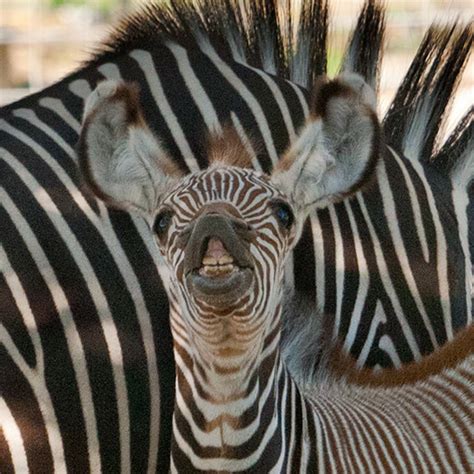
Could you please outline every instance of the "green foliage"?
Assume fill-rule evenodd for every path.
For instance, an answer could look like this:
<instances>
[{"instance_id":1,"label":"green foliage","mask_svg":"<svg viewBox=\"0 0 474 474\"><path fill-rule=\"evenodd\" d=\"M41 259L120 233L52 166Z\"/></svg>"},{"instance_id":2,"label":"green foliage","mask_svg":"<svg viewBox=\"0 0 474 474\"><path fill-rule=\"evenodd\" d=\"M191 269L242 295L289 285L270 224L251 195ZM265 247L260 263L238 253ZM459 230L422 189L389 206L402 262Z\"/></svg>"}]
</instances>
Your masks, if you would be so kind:
<instances>
[{"instance_id":1,"label":"green foliage","mask_svg":"<svg viewBox=\"0 0 474 474\"><path fill-rule=\"evenodd\" d=\"M87 6L92 9L95 9L102 13L109 13L118 6L118 0L97 0L93 2L89 0L48 0L49 6L52 8L58 8L64 6Z\"/></svg>"},{"instance_id":2,"label":"green foliage","mask_svg":"<svg viewBox=\"0 0 474 474\"><path fill-rule=\"evenodd\" d=\"M329 77L333 77L337 74L342 63L343 57L343 50L339 49L329 48L327 59L327 73Z\"/></svg>"}]
</instances>

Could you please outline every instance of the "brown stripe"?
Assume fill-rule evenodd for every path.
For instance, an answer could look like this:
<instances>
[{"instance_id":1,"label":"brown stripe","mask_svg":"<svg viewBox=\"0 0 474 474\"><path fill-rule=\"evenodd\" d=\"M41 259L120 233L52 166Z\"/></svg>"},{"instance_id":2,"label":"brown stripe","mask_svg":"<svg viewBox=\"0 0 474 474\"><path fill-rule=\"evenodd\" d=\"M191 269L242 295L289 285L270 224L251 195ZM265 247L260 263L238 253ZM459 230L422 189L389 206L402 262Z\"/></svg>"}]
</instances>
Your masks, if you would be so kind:
<instances>
[{"instance_id":1,"label":"brown stripe","mask_svg":"<svg viewBox=\"0 0 474 474\"><path fill-rule=\"evenodd\" d=\"M430 376L439 374L444 370L453 368L470 355L474 353L474 324L459 332L454 339L433 353L425 357L420 361L407 364L401 368L393 369L385 369L378 372L374 372L370 369L359 369L356 365L355 361L339 347L335 348L331 356L331 368L337 375L347 377L348 381L353 384L369 386L391 387L406 384L412 384L417 381L425 379Z\"/></svg>"},{"instance_id":2,"label":"brown stripe","mask_svg":"<svg viewBox=\"0 0 474 474\"><path fill-rule=\"evenodd\" d=\"M380 458L385 471L389 472L390 466L389 460L396 466L396 472L403 472L404 466L402 466L396 457L396 453L399 452L401 458L406 458L406 451L402 448L399 437L393 430L393 419L386 416L384 410L384 402L379 403L379 400L368 399L370 400L360 402L364 409L365 413L384 447L387 453L389 459L386 458L382 450L380 450ZM386 435L389 432L390 433L395 444L394 447Z\"/></svg>"}]
</instances>

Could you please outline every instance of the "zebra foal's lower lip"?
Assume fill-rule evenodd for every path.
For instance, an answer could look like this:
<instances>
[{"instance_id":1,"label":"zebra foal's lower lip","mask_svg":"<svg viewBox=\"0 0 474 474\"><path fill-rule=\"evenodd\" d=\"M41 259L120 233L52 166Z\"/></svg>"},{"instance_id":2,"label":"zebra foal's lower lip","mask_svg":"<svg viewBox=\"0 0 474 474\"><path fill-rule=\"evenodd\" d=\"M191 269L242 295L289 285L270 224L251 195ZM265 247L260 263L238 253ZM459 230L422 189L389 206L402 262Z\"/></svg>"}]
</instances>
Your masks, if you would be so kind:
<instances>
[{"instance_id":1,"label":"zebra foal's lower lip","mask_svg":"<svg viewBox=\"0 0 474 474\"><path fill-rule=\"evenodd\" d=\"M189 287L191 292L198 298L206 301L210 304L219 305L230 303L237 300L245 294L251 287L253 280L253 273L251 269L247 268L240 268L229 273L215 276L211 276L203 275L198 272L191 272L187 277Z\"/></svg>"}]
</instances>

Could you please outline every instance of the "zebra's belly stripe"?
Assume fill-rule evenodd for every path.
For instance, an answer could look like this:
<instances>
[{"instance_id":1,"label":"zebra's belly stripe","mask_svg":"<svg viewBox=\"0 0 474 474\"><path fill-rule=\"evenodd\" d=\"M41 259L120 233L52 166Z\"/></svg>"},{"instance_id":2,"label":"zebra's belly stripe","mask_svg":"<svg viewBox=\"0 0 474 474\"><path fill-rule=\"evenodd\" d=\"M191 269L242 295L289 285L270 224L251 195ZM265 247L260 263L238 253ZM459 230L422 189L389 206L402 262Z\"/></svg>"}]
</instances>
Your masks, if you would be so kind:
<instances>
[{"instance_id":1,"label":"zebra's belly stripe","mask_svg":"<svg viewBox=\"0 0 474 474\"><path fill-rule=\"evenodd\" d=\"M192 98L196 106L200 112L207 126L210 131L215 130L220 132L222 131L222 127L214 107L210 99L202 85L198 77L193 70L186 49L174 43L170 42L166 44L166 45L176 59L177 65L183 79L188 89L188 92Z\"/></svg>"},{"instance_id":2,"label":"zebra's belly stripe","mask_svg":"<svg viewBox=\"0 0 474 474\"><path fill-rule=\"evenodd\" d=\"M278 160L278 156L267 121L261 106L249 90L245 84L232 70L228 65L224 63L216 53L216 52L209 48L203 51L209 58L215 66L216 68L234 89L239 93L254 115L257 124L258 124L260 131L273 164L274 165Z\"/></svg>"},{"instance_id":3,"label":"zebra's belly stripe","mask_svg":"<svg viewBox=\"0 0 474 474\"><path fill-rule=\"evenodd\" d=\"M44 154L44 158L53 171L70 192L72 197L78 206L83 211L99 233L108 244L114 248L112 256L121 274L128 277L124 278L128 291L132 298L135 306L146 356L147 368L150 390L150 427L149 468L154 472L157 461L158 450L160 395L156 353L150 316L145 304L138 280L113 229L104 205L99 203L102 210L102 220L99 220L79 191L57 162ZM33 123L43 129L39 120L23 111L22 116L34 119ZM75 152L69 147L65 147L64 151L72 158ZM119 403L123 405L124 401ZM154 249L151 254L155 253Z\"/></svg>"},{"instance_id":4,"label":"zebra's belly stripe","mask_svg":"<svg viewBox=\"0 0 474 474\"><path fill-rule=\"evenodd\" d=\"M474 297L474 287L473 268L471 264L471 258L474 259L474 255L470 256L467 208L469 200L466 191L458 186L455 180L453 180L452 200L456 217L458 223L460 243L465 257L466 294L467 320L466 325L472 324L473 318L472 298Z\"/></svg>"},{"instance_id":5,"label":"zebra's belly stripe","mask_svg":"<svg viewBox=\"0 0 474 474\"><path fill-rule=\"evenodd\" d=\"M256 151L253 147L250 139L242 125L237 115L232 111L230 115L233 124L243 142L244 145L252 159L252 164L255 170L262 172L263 170L259 161L258 160Z\"/></svg>"},{"instance_id":6,"label":"zebra's belly stripe","mask_svg":"<svg viewBox=\"0 0 474 474\"><path fill-rule=\"evenodd\" d=\"M358 228L352 209L350 202L345 199L344 204L349 220L354 240L354 245L356 254L358 275L359 275L359 282L356 299L353 308L348 330L344 342L344 349L349 353L355 340L360 323L365 302L367 297L369 286L369 274L367 264L363 250ZM359 361L365 364L365 359L362 361L359 355ZM342 298L343 295L338 295L338 298Z\"/></svg>"},{"instance_id":7,"label":"zebra's belly stripe","mask_svg":"<svg viewBox=\"0 0 474 474\"><path fill-rule=\"evenodd\" d=\"M297 85L292 82L288 81L286 81L292 88L296 94L297 97L302 108L305 120L308 117L309 113L309 109L307 101L303 94L301 90Z\"/></svg>"},{"instance_id":8,"label":"zebra's belly stripe","mask_svg":"<svg viewBox=\"0 0 474 474\"><path fill-rule=\"evenodd\" d=\"M79 133L80 126L80 122L69 112L63 104L60 99L57 99L49 97L45 97L39 100L39 105L53 112L63 121L75 131Z\"/></svg>"},{"instance_id":9,"label":"zebra's belly stripe","mask_svg":"<svg viewBox=\"0 0 474 474\"><path fill-rule=\"evenodd\" d=\"M386 168L382 159L379 164L378 177L381 187L385 192L381 194L384 211L396 254L406 281L415 301L417 308L422 318L432 344L435 349L439 346L430 321L426 311L415 280L411 270L409 261L405 246L400 230L395 209L394 198L388 179ZM398 162L401 168L405 171L402 163Z\"/></svg>"},{"instance_id":10,"label":"zebra's belly stripe","mask_svg":"<svg viewBox=\"0 0 474 474\"><path fill-rule=\"evenodd\" d=\"M443 317L447 340L451 340L453 336L452 318L451 311L449 291L449 283L447 267L447 248L446 237L440 221L439 216L433 194L425 176L422 165L417 161L411 159L410 163L420 179L424 187L434 225L436 232L436 239L437 267L439 286L440 302L443 312Z\"/></svg>"},{"instance_id":11,"label":"zebra's belly stripe","mask_svg":"<svg viewBox=\"0 0 474 474\"><path fill-rule=\"evenodd\" d=\"M296 136L294 123L293 123L290 112L288 108L287 102L285 101L281 91L276 84L274 80L270 76L260 69L254 68L244 64L248 68L254 72L261 77L270 90L277 103L281 113L287 130L290 138L290 143L294 140Z\"/></svg>"},{"instance_id":12,"label":"zebra's belly stripe","mask_svg":"<svg viewBox=\"0 0 474 474\"><path fill-rule=\"evenodd\" d=\"M71 162L75 162L75 153L72 147L56 132L48 126L41 121L38 117L35 112L29 109L16 109L13 114L27 121L32 125L36 127L46 134L48 137L52 137L55 143L61 147L65 152L67 156L71 159Z\"/></svg>"}]
</instances>

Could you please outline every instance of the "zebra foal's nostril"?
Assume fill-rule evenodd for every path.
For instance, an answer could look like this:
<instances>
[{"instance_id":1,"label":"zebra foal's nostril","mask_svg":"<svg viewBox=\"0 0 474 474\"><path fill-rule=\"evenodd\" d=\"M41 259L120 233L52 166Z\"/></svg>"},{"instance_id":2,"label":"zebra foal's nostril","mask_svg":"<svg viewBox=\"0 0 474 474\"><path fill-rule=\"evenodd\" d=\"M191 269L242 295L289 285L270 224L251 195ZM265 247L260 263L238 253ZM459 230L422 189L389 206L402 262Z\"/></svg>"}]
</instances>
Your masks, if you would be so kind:
<instances>
[{"instance_id":1,"label":"zebra foal's nostril","mask_svg":"<svg viewBox=\"0 0 474 474\"><path fill-rule=\"evenodd\" d=\"M234 229L239 236L240 237L249 242L255 239L256 236L256 232L253 227L244 220L239 218L235 219L236 218L231 218L231 223Z\"/></svg>"}]
</instances>

